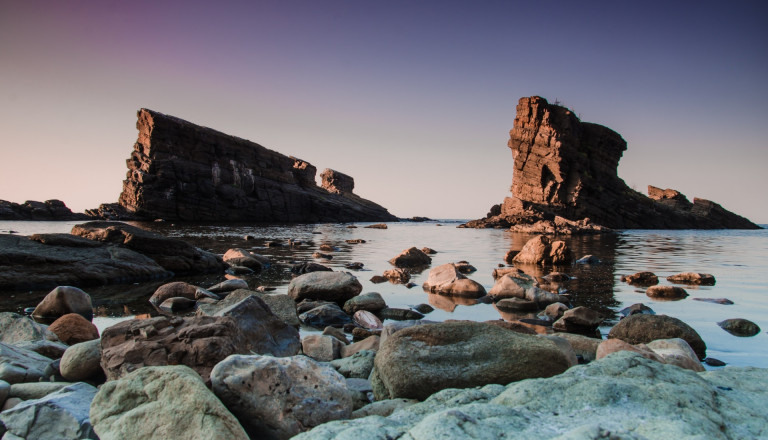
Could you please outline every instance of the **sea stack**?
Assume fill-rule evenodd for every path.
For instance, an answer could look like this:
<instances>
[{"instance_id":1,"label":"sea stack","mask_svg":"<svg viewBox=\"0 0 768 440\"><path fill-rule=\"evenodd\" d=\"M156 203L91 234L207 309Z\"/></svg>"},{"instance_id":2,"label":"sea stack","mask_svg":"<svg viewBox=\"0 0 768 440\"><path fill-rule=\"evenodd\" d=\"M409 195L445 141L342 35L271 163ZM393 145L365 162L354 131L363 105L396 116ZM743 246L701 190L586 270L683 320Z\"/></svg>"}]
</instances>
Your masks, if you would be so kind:
<instances>
[{"instance_id":1,"label":"sea stack","mask_svg":"<svg viewBox=\"0 0 768 440\"><path fill-rule=\"evenodd\" d=\"M615 131L597 124L582 122L568 108L548 103L543 97L521 97L517 106L517 113L508 144L512 152L514 162L511 194L502 204L492 207L486 218L469 222L466 227L507 227L518 224L531 224L541 221L552 221L557 217L577 221L587 218L595 224L618 229L755 229L760 227L745 218L728 211L716 203L696 198L692 203L682 194L674 190L649 187L650 198L630 188L617 174L618 163L627 146L626 141Z\"/></svg>"},{"instance_id":2,"label":"sea stack","mask_svg":"<svg viewBox=\"0 0 768 440\"><path fill-rule=\"evenodd\" d=\"M315 179L317 168L303 160L286 156L255 143L147 109L137 111L139 136L127 165L129 169L118 203L132 215L140 218L185 221L310 223L320 222L375 221L397 221L396 217L390 214L384 207L353 194L354 181L352 177L332 170L324 171L324 187L317 186Z\"/></svg>"}]
</instances>

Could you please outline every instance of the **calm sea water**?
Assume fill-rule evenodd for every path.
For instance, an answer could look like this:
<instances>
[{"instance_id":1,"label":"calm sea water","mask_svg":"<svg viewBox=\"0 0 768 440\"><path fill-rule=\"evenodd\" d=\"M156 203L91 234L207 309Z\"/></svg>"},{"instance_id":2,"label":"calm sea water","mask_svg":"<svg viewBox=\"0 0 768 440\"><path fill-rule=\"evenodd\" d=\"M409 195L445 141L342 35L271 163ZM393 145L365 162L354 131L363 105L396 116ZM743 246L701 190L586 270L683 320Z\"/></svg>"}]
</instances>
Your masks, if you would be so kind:
<instances>
[{"instance_id":1,"label":"calm sea water","mask_svg":"<svg viewBox=\"0 0 768 440\"><path fill-rule=\"evenodd\" d=\"M736 337L721 329L716 323L729 318L747 318L768 331L768 230L663 231L628 230L613 234L563 238L578 257L589 254L597 256L605 263L595 266L577 265L557 268L577 278L564 286L573 296L573 304L588 306L600 312L608 319L600 329L604 336L618 319L618 309L641 301L660 314L672 315L691 325L707 343L709 356L723 360L730 365L768 367L768 337L764 331L753 337ZM519 250L531 236L500 230L457 229L457 222L391 223L386 230L364 228L365 223L358 223L354 229L342 224L255 226L249 225L175 225L168 223L146 223L137 225L167 235L184 239L204 249L221 254L230 248L239 247L269 256L275 264L260 274L246 278L252 288L261 285L276 287L276 293L285 293L290 277L290 264L295 261L312 260L342 271L348 262L363 262L364 270L352 271L363 285L363 292L380 292L390 307L408 307L427 302L436 309L425 318L432 320L465 319L480 321L503 318L510 320L520 317L501 313L491 304L478 304L471 300L427 294L420 287L427 277L428 271L412 274L413 288L391 283L373 284L369 279L391 268L388 260L412 246L436 249L431 267L446 263L466 260L478 269L469 277L490 289L494 283L492 272L510 249ZM97 315L94 322L102 329L122 319L145 313L157 314L146 300L161 282L84 289L92 295ZM667 284L663 277L685 271L712 273L718 279L715 286L685 287L690 296L682 301L659 301L648 298L642 289L619 282L620 275L650 270L658 275L662 284ZM0 234L12 231L24 235L47 232L68 232L76 222L0 222ZM0 311L21 311L36 304L48 292L0 292ZM313 260L312 255L322 243L337 247L331 261ZM223 276L209 275L181 278L205 288L222 280ZM736 304L724 305L695 301L693 297L730 299ZM267 247L267 241L286 243L288 239L302 241L299 247ZM525 268L530 275L543 276L553 268ZM347 244L347 239L364 239L367 243ZM255 238L245 241L246 234Z\"/></svg>"}]
</instances>

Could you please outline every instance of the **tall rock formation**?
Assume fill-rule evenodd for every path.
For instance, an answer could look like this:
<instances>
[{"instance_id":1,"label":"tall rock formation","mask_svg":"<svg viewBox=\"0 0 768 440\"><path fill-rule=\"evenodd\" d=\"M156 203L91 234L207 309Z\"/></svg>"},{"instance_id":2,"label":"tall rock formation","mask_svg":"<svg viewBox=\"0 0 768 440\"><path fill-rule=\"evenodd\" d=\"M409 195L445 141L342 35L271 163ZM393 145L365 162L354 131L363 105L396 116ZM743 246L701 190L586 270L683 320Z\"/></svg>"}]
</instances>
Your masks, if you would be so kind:
<instances>
[{"instance_id":1,"label":"tall rock formation","mask_svg":"<svg viewBox=\"0 0 768 440\"><path fill-rule=\"evenodd\" d=\"M726 210L716 203L696 198L693 203L677 191L649 187L650 198L631 189L617 175L618 163L627 146L626 142L619 134L608 128L595 124L582 122L567 108L550 104L542 97L525 97L520 99L508 145L514 158L512 193L503 203L492 208L486 218L466 223L470 227L506 227L516 224L529 224L544 220L553 220L556 215L573 221L588 218L593 222L610 228L676 229L759 228L754 223Z\"/></svg>"},{"instance_id":2,"label":"tall rock formation","mask_svg":"<svg viewBox=\"0 0 768 440\"><path fill-rule=\"evenodd\" d=\"M331 170L324 171L323 188L317 186L315 180L317 169L306 161L280 154L255 143L147 109L141 109L138 113L139 136L127 165L129 169L118 203L133 215L148 219L162 218L168 220L238 222L296 222L301 223L351 221L394 221L398 219L381 206L351 193L355 182L350 176Z\"/></svg>"}]
</instances>

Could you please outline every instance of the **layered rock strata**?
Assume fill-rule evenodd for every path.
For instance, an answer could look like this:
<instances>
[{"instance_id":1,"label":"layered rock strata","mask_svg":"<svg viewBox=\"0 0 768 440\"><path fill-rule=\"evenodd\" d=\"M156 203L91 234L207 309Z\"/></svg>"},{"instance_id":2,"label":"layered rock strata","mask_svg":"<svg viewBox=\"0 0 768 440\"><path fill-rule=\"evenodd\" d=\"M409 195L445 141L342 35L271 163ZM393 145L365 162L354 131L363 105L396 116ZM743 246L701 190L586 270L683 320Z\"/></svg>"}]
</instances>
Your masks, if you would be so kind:
<instances>
[{"instance_id":1,"label":"layered rock strata","mask_svg":"<svg viewBox=\"0 0 768 440\"><path fill-rule=\"evenodd\" d=\"M255 143L143 108L137 113L139 136L127 165L129 169L118 203L130 213L143 218L192 221L307 222L366 221L393 221L397 219L384 208L352 193L354 182L350 176L328 169L322 173L323 188L315 183L316 168L303 160L282 155Z\"/></svg>"},{"instance_id":2,"label":"layered rock strata","mask_svg":"<svg viewBox=\"0 0 768 440\"><path fill-rule=\"evenodd\" d=\"M467 223L467 227L507 227L517 224L531 224L544 220L553 220L556 215L573 221L587 218L595 223L609 228L628 229L716 229L721 228L754 229L759 227L747 219L730 212L714 202L695 198L693 203L677 191L649 187L649 197L631 189L617 175L618 163L627 146L626 141L616 132L606 127L581 121L567 108L550 104L543 97L521 97L508 145L514 158L512 193L501 205L494 206L485 218Z\"/></svg>"}]
</instances>

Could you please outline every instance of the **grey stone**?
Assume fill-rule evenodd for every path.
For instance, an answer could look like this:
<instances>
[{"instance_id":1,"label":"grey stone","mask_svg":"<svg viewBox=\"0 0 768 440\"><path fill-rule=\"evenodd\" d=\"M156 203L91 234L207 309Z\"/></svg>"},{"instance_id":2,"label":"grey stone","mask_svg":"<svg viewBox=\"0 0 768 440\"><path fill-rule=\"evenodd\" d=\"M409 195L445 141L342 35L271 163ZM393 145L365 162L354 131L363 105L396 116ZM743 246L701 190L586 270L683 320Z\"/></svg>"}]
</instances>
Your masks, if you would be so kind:
<instances>
[{"instance_id":1,"label":"grey stone","mask_svg":"<svg viewBox=\"0 0 768 440\"><path fill-rule=\"evenodd\" d=\"M19 383L11 385L10 393L9 397L16 397L22 400L39 399L66 387L73 384L70 382L29 382L27 383Z\"/></svg>"},{"instance_id":2,"label":"grey stone","mask_svg":"<svg viewBox=\"0 0 768 440\"><path fill-rule=\"evenodd\" d=\"M78 381L91 379L104 373L100 364L101 358L101 340L92 340L73 345L67 349L61 360L59 369L62 376L68 380L73 381Z\"/></svg>"},{"instance_id":3,"label":"grey stone","mask_svg":"<svg viewBox=\"0 0 768 440\"><path fill-rule=\"evenodd\" d=\"M232 280L227 280L210 287L207 290L214 293L224 293L229 292L240 289L249 289L248 283L244 280L240 279L230 279Z\"/></svg>"},{"instance_id":4,"label":"grey stone","mask_svg":"<svg viewBox=\"0 0 768 440\"><path fill-rule=\"evenodd\" d=\"M14 346L35 352L43 356L53 359L60 359L69 346L61 342L57 342L43 339L43 340L21 342L13 344Z\"/></svg>"},{"instance_id":5,"label":"grey stone","mask_svg":"<svg viewBox=\"0 0 768 440\"><path fill-rule=\"evenodd\" d=\"M0 342L15 345L22 342L31 342L43 340L55 341L59 341L58 337L49 330L47 325L38 323L26 316L11 312L2 312L0 315Z\"/></svg>"},{"instance_id":6,"label":"grey stone","mask_svg":"<svg viewBox=\"0 0 768 440\"><path fill-rule=\"evenodd\" d=\"M748 337L756 335L761 331L759 326L753 322L742 318L735 319L728 319L717 323L722 329L736 336L744 337Z\"/></svg>"},{"instance_id":7,"label":"grey stone","mask_svg":"<svg viewBox=\"0 0 768 440\"><path fill-rule=\"evenodd\" d=\"M58 286L45 296L33 311L32 316L47 319L56 319L64 315L71 313L76 313L91 321L93 317L93 309L90 295L76 287L68 286Z\"/></svg>"},{"instance_id":8,"label":"grey stone","mask_svg":"<svg viewBox=\"0 0 768 440\"><path fill-rule=\"evenodd\" d=\"M362 350L348 357L332 360L331 364L339 373L348 378L359 378L366 379L369 377L374 365L374 360L376 352L372 350Z\"/></svg>"},{"instance_id":9,"label":"grey stone","mask_svg":"<svg viewBox=\"0 0 768 440\"><path fill-rule=\"evenodd\" d=\"M98 439L91 425L89 418L89 411L90 405L98 389L92 386L81 382L70 385L44 397L25 401L18 404L11 409L0 413L0 420L7 430L3 438L19 438L31 440Z\"/></svg>"},{"instance_id":10,"label":"grey stone","mask_svg":"<svg viewBox=\"0 0 768 440\"><path fill-rule=\"evenodd\" d=\"M10 390L11 385L7 382L2 380L0 380L0 409L6 400L9 396Z\"/></svg>"},{"instance_id":11,"label":"grey stone","mask_svg":"<svg viewBox=\"0 0 768 440\"><path fill-rule=\"evenodd\" d=\"M53 360L31 351L12 346L4 343L0 343L0 379L12 384L26 382L36 382L45 377L45 371L48 366Z\"/></svg>"},{"instance_id":12,"label":"grey stone","mask_svg":"<svg viewBox=\"0 0 768 440\"><path fill-rule=\"evenodd\" d=\"M370 292L358 295L346 301L343 308L346 313L352 315L359 310L363 310L371 312L376 312L386 307L386 304L380 293L375 292Z\"/></svg>"},{"instance_id":13,"label":"grey stone","mask_svg":"<svg viewBox=\"0 0 768 440\"><path fill-rule=\"evenodd\" d=\"M706 344L697 332L679 319L664 315L632 314L620 320L609 332L608 338L617 338L633 345L650 342L657 339L664 339L681 338L688 343L700 359L704 359L706 355Z\"/></svg>"},{"instance_id":14,"label":"grey stone","mask_svg":"<svg viewBox=\"0 0 768 440\"><path fill-rule=\"evenodd\" d=\"M289 284L287 294L296 301L300 301L304 299L317 299L342 303L359 294L362 290L362 286L355 276L345 272L331 272L319 271L301 275L293 279Z\"/></svg>"},{"instance_id":15,"label":"grey stone","mask_svg":"<svg viewBox=\"0 0 768 440\"><path fill-rule=\"evenodd\" d=\"M327 304L312 309L299 315L299 320L305 325L321 329L330 326L340 327L352 322L351 318L336 304Z\"/></svg>"},{"instance_id":16,"label":"grey stone","mask_svg":"<svg viewBox=\"0 0 768 440\"><path fill-rule=\"evenodd\" d=\"M414 404L419 403L419 401L414 399L404 399L388 399L374 402L353 412L351 418L356 419L372 415L383 417L386 417L390 415L395 411L402 408L405 408Z\"/></svg>"},{"instance_id":17,"label":"grey stone","mask_svg":"<svg viewBox=\"0 0 768 440\"><path fill-rule=\"evenodd\" d=\"M323 335L309 335L302 339L302 349L304 354L309 357L318 361L324 362L328 362L341 357L341 352L345 344L333 336Z\"/></svg>"},{"instance_id":18,"label":"grey stone","mask_svg":"<svg viewBox=\"0 0 768 440\"><path fill-rule=\"evenodd\" d=\"M141 368L117 380L107 382L101 386L91 405L91 421L100 440L141 440L151 438L174 439L209 439L248 440L248 437L236 419L214 394L208 390L200 377L194 370L182 365L150 367Z\"/></svg>"}]
</instances>

